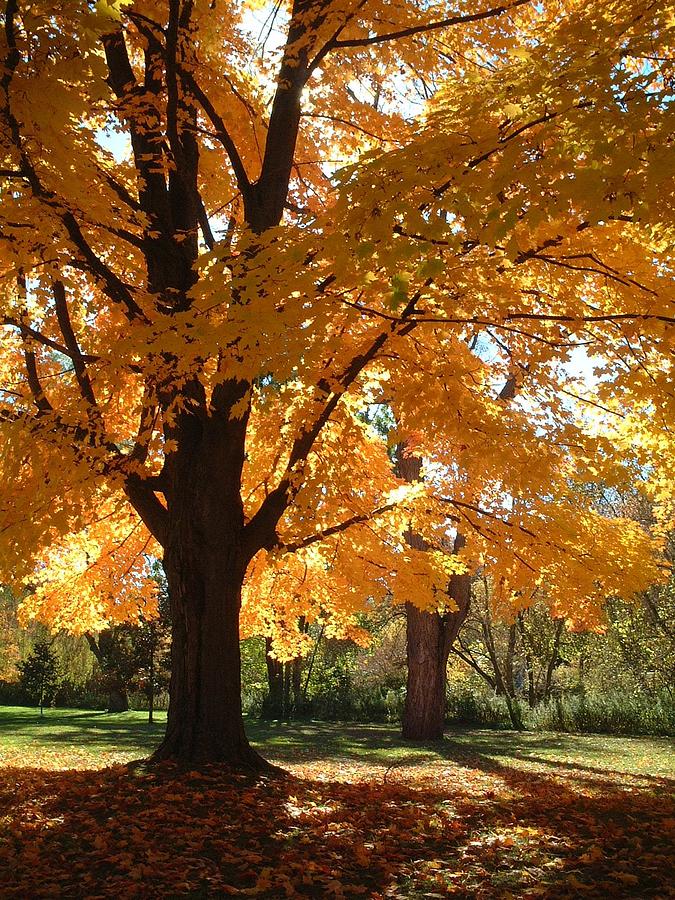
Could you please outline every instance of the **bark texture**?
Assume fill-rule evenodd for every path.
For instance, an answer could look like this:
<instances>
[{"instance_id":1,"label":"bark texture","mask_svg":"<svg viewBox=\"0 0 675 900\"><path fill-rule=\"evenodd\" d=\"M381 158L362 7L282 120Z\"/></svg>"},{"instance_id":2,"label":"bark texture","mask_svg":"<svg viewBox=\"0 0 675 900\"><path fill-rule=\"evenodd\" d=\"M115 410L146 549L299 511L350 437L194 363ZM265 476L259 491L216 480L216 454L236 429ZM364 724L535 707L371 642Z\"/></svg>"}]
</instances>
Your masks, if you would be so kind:
<instances>
[{"instance_id":1,"label":"bark texture","mask_svg":"<svg viewBox=\"0 0 675 900\"><path fill-rule=\"evenodd\" d=\"M445 626L442 615L420 610L410 603L406 603L407 674L407 687L402 729L403 737L414 740L435 740L443 737L445 717L445 676L447 661Z\"/></svg>"},{"instance_id":2,"label":"bark texture","mask_svg":"<svg viewBox=\"0 0 675 900\"><path fill-rule=\"evenodd\" d=\"M214 390L210 410L199 402L199 390L195 395L195 407L178 418L179 442L169 473L169 519L164 561L171 605L172 633L170 703L165 737L153 759L173 758L186 763L223 762L242 768L261 768L266 764L248 743L242 722L239 623L242 585L249 558L243 542L244 517L239 488L244 456L246 419L231 419L225 414L243 388L231 382Z\"/></svg>"},{"instance_id":3,"label":"bark texture","mask_svg":"<svg viewBox=\"0 0 675 900\"><path fill-rule=\"evenodd\" d=\"M448 587L448 596L458 609L444 613L420 610L410 602L406 604L406 634L407 674L406 697L402 725L403 737L412 740L428 741L442 738L445 724L447 665L450 650L469 611L471 579L469 575L452 575ZM414 482L420 478L422 461L419 457L405 454L405 448L400 446L396 472L407 481ZM408 545L417 549L427 549L424 539L410 531L407 536ZM453 552L457 553L464 546L465 540L459 533L454 540Z\"/></svg>"},{"instance_id":4,"label":"bark texture","mask_svg":"<svg viewBox=\"0 0 675 900\"><path fill-rule=\"evenodd\" d=\"M448 592L450 598L457 605L457 609L444 614L419 610L410 603L406 604L407 673L407 687L402 726L403 737L413 740L436 740L442 738L445 724L447 665L450 650L468 613L470 605L471 577L467 574L451 576ZM455 541L455 553L459 550L464 541L459 534Z\"/></svg>"}]
</instances>

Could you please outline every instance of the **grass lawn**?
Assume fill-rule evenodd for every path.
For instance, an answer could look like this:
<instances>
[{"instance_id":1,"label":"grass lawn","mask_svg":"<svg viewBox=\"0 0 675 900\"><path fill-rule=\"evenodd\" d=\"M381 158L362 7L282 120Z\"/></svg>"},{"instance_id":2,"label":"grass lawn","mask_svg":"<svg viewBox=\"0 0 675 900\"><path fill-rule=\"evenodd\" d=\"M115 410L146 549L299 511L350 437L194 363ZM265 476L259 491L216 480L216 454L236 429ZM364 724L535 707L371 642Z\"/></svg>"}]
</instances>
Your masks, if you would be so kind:
<instances>
[{"instance_id":1,"label":"grass lawn","mask_svg":"<svg viewBox=\"0 0 675 900\"><path fill-rule=\"evenodd\" d=\"M43 721L33 709L0 707L0 897L222 897L226 896L418 898L433 897L675 897L672 856L675 821L675 756L673 742L662 738L616 738L608 736L449 730L443 742L421 746L402 740L390 726L248 722L248 733L263 754L289 771L288 778L250 780L218 768L183 774L173 767L127 769L123 764L146 756L158 742L164 726L164 714L151 726L145 713L110 714L75 710L47 710Z\"/></svg>"}]
</instances>

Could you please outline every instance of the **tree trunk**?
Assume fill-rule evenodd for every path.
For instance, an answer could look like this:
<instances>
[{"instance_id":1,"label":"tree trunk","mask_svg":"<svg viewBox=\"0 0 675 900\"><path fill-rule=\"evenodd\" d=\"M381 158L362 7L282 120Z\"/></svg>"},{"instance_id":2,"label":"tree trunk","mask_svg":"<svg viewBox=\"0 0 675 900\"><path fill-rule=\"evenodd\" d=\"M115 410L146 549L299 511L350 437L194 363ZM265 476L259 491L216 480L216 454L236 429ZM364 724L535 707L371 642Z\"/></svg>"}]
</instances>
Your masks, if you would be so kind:
<instances>
[{"instance_id":1,"label":"tree trunk","mask_svg":"<svg viewBox=\"0 0 675 900\"><path fill-rule=\"evenodd\" d=\"M544 702L548 702L551 695L553 674L559 659L559 647L562 634L564 628L565 620L561 618L556 621L554 639L551 654L547 668L546 673L544 689Z\"/></svg>"},{"instance_id":2,"label":"tree trunk","mask_svg":"<svg viewBox=\"0 0 675 900\"><path fill-rule=\"evenodd\" d=\"M521 639L525 655L527 677L528 689L528 704L531 709L534 709L536 705L536 689L535 680L534 661L525 624L524 615L522 611L518 613L517 621L521 636Z\"/></svg>"},{"instance_id":3,"label":"tree trunk","mask_svg":"<svg viewBox=\"0 0 675 900\"><path fill-rule=\"evenodd\" d=\"M292 708L294 715L298 715L302 707L302 691L301 687L302 675L302 669L303 657L297 657L292 660L291 666L292 668L292 674L291 678L292 684Z\"/></svg>"},{"instance_id":4,"label":"tree trunk","mask_svg":"<svg viewBox=\"0 0 675 900\"><path fill-rule=\"evenodd\" d=\"M445 722L447 663L450 650L468 613L470 602L470 575L452 575L447 592L458 608L445 614L422 611L410 603L406 603L406 634L407 680L402 726L402 737L413 740L437 740L443 737ZM411 483L419 480L422 463L420 457L405 454L405 445L400 445L396 469L399 476ZM407 544L416 549L427 550L425 540L410 530L406 536ZM465 540L461 534L456 535L453 550L455 554L464 546Z\"/></svg>"},{"instance_id":5,"label":"tree trunk","mask_svg":"<svg viewBox=\"0 0 675 900\"><path fill-rule=\"evenodd\" d=\"M108 712L115 713L125 712L129 710L128 696L126 688L123 684L118 686L111 687L108 696Z\"/></svg>"},{"instance_id":6,"label":"tree trunk","mask_svg":"<svg viewBox=\"0 0 675 900\"><path fill-rule=\"evenodd\" d=\"M156 632L154 626L152 628L152 640L150 646L149 669L148 702L148 720L149 724L153 724L154 712L155 678L155 659L156 637Z\"/></svg>"},{"instance_id":7,"label":"tree trunk","mask_svg":"<svg viewBox=\"0 0 675 900\"><path fill-rule=\"evenodd\" d=\"M322 624L311 654L305 678L304 684L302 688L302 700L303 706L307 703L308 691L310 681L318 649L324 633L325 625Z\"/></svg>"},{"instance_id":8,"label":"tree trunk","mask_svg":"<svg viewBox=\"0 0 675 900\"><path fill-rule=\"evenodd\" d=\"M283 718L284 708L284 667L282 663L271 655L272 640L268 637L265 641L266 649L266 662L268 686L268 693L263 702L262 714L263 718L279 720Z\"/></svg>"},{"instance_id":9,"label":"tree trunk","mask_svg":"<svg viewBox=\"0 0 675 900\"><path fill-rule=\"evenodd\" d=\"M414 740L434 740L442 738L445 724L447 664L450 651L468 614L470 606L471 578L468 574L451 576L448 592L450 598L456 602L458 608L443 615L419 610L411 604L406 604L407 686L402 727L403 737ZM458 552L464 544L464 537L457 535L453 551Z\"/></svg>"},{"instance_id":10,"label":"tree trunk","mask_svg":"<svg viewBox=\"0 0 675 900\"><path fill-rule=\"evenodd\" d=\"M516 690L514 676L514 657L517 637L516 624L512 623L509 628L509 635L504 668L504 682L508 695L512 697L516 697Z\"/></svg>"},{"instance_id":11,"label":"tree trunk","mask_svg":"<svg viewBox=\"0 0 675 900\"><path fill-rule=\"evenodd\" d=\"M247 417L229 418L229 408L247 388L231 381L214 389L210 410L191 411L179 418L178 448L171 456L169 517L163 562L171 605L172 633L170 699L165 738L153 757L154 761L170 758L188 764L225 763L239 768L260 769L268 765L248 744L242 719L239 620L242 586L248 562L243 543L243 507L239 491ZM199 410L197 394L194 406Z\"/></svg>"},{"instance_id":12,"label":"tree trunk","mask_svg":"<svg viewBox=\"0 0 675 900\"><path fill-rule=\"evenodd\" d=\"M513 685L509 691L498 657L491 625L491 618L488 606L485 616L482 621L483 638L495 673L495 690L497 695L504 697L511 722L515 730L523 730L524 726L518 703L513 693ZM512 655L511 640L512 633L510 630L510 640L508 654Z\"/></svg>"},{"instance_id":13,"label":"tree trunk","mask_svg":"<svg viewBox=\"0 0 675 900\"><path fill-rule=\"evenodd\" d=\"M442 615L435 612L422 611L410 603L406 603L407 677L407 688L402 727L403 738L415 740L436 740L443 737L445 718L445 701L446 671L449 648L446 639L446 630Z\"/></svg>"},{"instance_id":14,"label":"tree trunk","mask_svg":"<svg viewBox=\"0 0 675 900\"><path fill-rule=\"evenodd\" d=\"M260 768L264 761L249 745L243 726L240 683L239 617L243 572L235 559L210 552L202 545L167 554L164 562L172 605L172 636L170 698L165 739L153 756L155 760L173 758L185 763L221 762L244 768ZM193 565L186 565L188 553Z\"/></svg>"}]
</instances>

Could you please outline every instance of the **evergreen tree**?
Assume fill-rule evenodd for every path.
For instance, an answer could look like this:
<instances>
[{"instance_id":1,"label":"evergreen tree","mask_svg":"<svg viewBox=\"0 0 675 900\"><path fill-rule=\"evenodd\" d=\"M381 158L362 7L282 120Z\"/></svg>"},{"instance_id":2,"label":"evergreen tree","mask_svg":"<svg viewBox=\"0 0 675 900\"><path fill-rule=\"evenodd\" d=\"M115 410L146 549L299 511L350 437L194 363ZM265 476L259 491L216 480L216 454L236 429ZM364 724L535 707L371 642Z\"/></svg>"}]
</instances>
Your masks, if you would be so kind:
<instances>
[{"instance_id":1,"label":"evergreen tree","mask_svg":"<svg viewBox=\"0 0 675 900\"><path fill-rule=\"evenodd\" d=\"M34 646L32 652L24 662L19 663L20 674L20 683L30 698L35 701L40 708L40 714L42 718L44 705L52 700L58 687L61 678L59 663L48 641L37 641Z\"/></svg>"}]
</instances>

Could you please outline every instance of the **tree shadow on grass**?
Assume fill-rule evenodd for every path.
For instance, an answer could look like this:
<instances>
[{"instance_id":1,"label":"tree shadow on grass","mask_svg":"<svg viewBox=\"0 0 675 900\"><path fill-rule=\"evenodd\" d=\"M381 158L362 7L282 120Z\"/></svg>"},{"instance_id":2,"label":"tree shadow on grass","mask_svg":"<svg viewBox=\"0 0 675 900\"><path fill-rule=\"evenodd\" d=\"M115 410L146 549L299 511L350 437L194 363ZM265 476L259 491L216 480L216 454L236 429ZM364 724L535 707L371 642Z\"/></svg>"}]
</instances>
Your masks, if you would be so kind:
<instances>
[{"instance_id":1,"label":"tree shadow on grass","mask_svg":"<svg viewBox=\"0 0 675 900\"><path fill-rule=\"evenodd\" d=\"M635 740L640 747L643 739L628 739L558 733L543 734L508 731L471 731L449 730L443 740L431 742L416 742L404 740L392 726L318 723L253 723L247 725L247 732L263 751L282 763L319 761L337 758L387 766L425 766L434 761L467 762L471 764L479 755L489 759L513 760L514 766L526 766L531 763L556 769L566 769L620 779L626 778L628 774L615 766L607 755L615 741L623 750L627 741ZM666 785L673 784L673 779L647 773L635 773L632 778ZM607 759L607 765L588 765L566 756L591 757L591 762ZM659 739L665 751L669 743L667 739Z\"/></svg>"},{"instance_id":2,"label":"tree shadow on grass","mask_svg":"<svg viewBox=\"0 0 675 900\"><path fill-rule=\"evenodd\" d=\"M453 896L458 897L655 897L666 895L669 842L667 823L671 812L645 792L587 795L572 781L561 782L545 773L520 771L481 754L459 760L446 759L444 768L416 766L413 773L398 771L385 783L382 770L363 767L354 783L326 779L320 763L312 763L285 779L246 779L218 766L187 774L167 765L148 771L117 766L107 770L54 772L37 769L0 770L0 867L6 872L0 892L10 898L68 897L211 898L231 896L332 898Z\"/></svg>"},{"instance_id":3,"label":"tree shadow on grass","mask_svg":"<svg viewBox=\"0 0 675 900\"><path fill-rule=\"evenodd\" d=\"M586 773L590 776L600 776L606 778L627 779L650 782L675 792L675 779L664 776L641 773L628 773L621 770L584 765L570 760L555 760L548 757L541 757L528 753L516 755L519 761L538 764L547 766L554 770L565 770L572 773Z\"/></svg>"}]
</instances>

